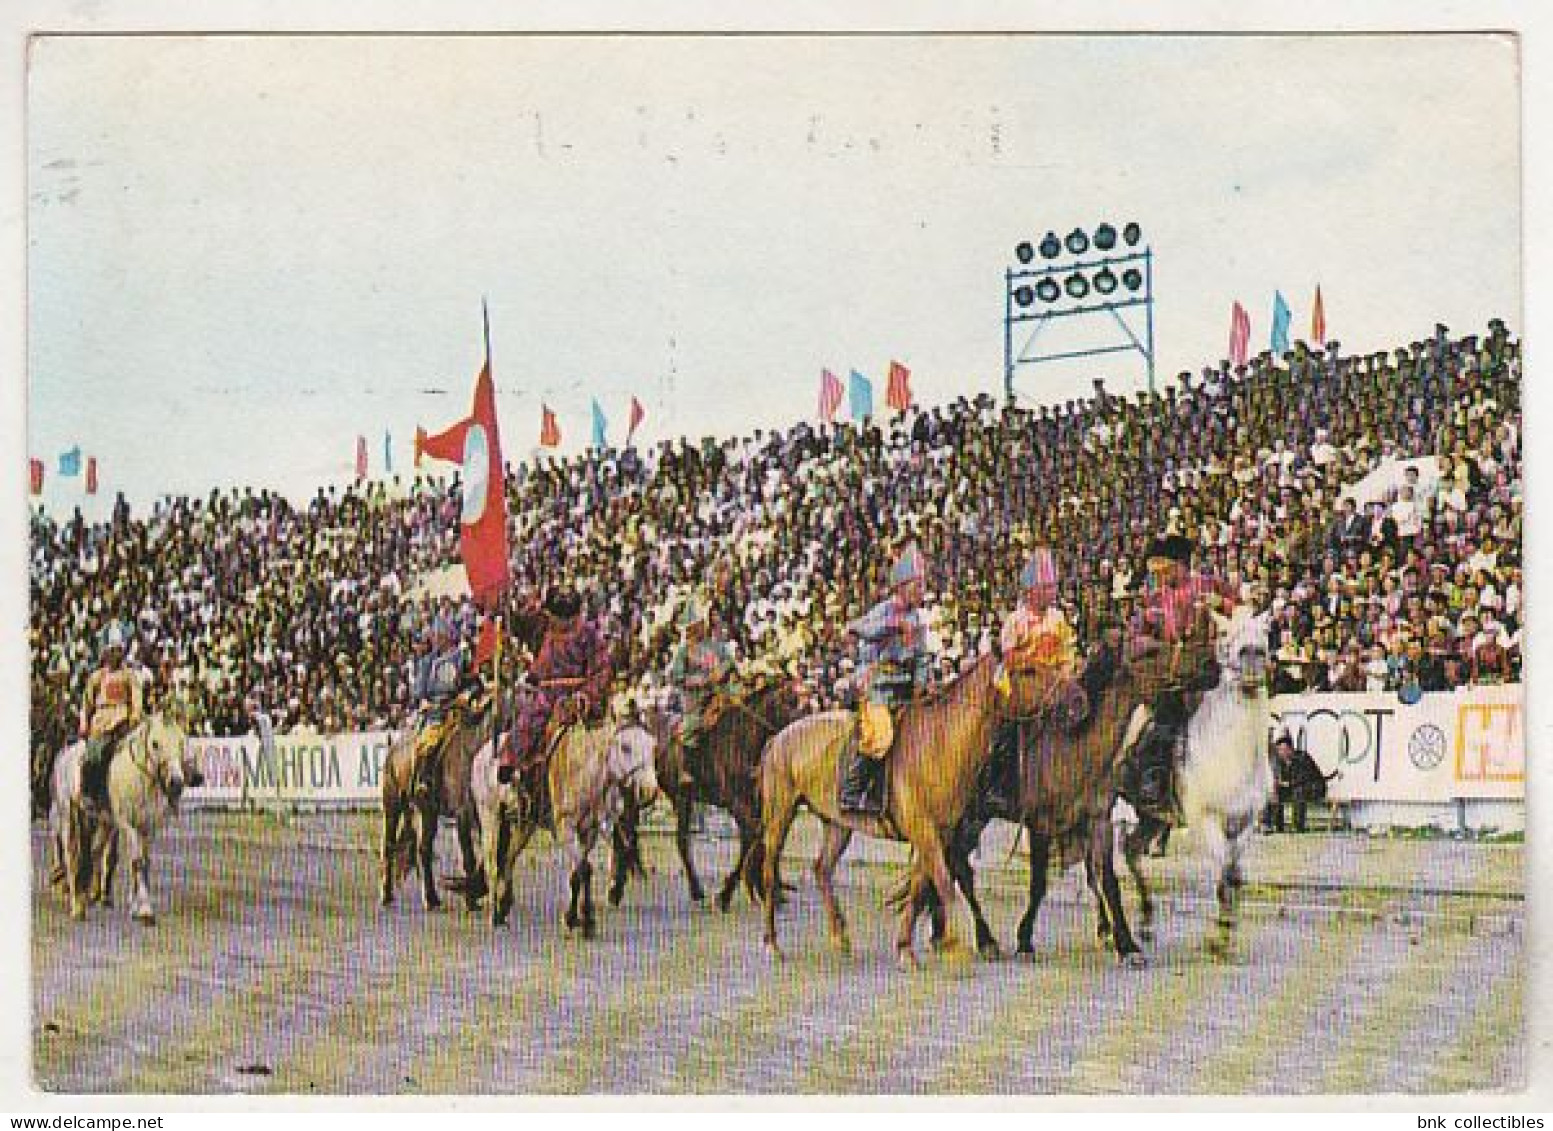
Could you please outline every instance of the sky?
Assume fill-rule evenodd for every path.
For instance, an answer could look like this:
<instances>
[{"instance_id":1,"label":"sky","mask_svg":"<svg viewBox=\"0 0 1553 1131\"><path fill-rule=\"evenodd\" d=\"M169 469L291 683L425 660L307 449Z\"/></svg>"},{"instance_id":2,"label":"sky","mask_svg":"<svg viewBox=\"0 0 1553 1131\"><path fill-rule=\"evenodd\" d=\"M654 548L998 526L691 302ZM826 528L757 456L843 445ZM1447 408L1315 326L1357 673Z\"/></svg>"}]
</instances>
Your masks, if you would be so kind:
<instances>
[{"instance_id":1,"label":"sky","mask_svg":"<svg viewBox=\"0 0 1553 1131\"><path fill-rule=\"evenodd\" d=\"M1517 46L1508 36L1316 37L224 37L43 38L32 43L28 80L28 449L47 464L45 501L53 510L82 503L81 483L56 477L58 453L75 445L98 457L104 502L121 489L139 506L159 495L241 483L301 495L351 476L357 435L366 435L374 475L391 433L396 470L408 471L414 426L436 429L465 415L482 355L481 300L488 299L503 446L513 460L533 456L542 401L557 410L567 452L589 442L589 398L598 397L619 443L632 394L648 408L639 438L748 432L813 416L821 368L869 374L881 407L889 361L908 364L919 403L1003 390L1003 273L1019 240L1135 219L1155 255L1156 372L1161 379L1224 356L1233 300L1251 310L1253 349L1266 347L1274 289L1293 307L1295 337L1308 330L1312 291L1321 284L1329 330L1351 352L1413 341L1441 322L1464 333L1499 315L1520 329L1520 143ZM1021 376L1020 395L1037 401L1082 395L1094 374L1124 393L1143 386L1141 359L1119 355Z\"/></svg>"}]
</instances>

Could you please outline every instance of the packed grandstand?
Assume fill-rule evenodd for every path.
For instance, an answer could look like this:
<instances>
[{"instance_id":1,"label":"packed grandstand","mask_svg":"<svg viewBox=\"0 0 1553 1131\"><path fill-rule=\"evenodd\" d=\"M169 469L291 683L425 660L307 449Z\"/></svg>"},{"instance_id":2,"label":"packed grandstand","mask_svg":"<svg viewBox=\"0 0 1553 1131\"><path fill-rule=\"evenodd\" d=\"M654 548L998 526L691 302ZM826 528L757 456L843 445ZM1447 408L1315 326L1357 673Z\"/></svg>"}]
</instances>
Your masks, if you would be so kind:
<instances>
[{"instance_id":1,"label":"packed grandstand","mask_svg":"<svg viewBox=\"0 0 1553 1131\"><path fill-rule=\"evenodd\" d=\"M770 663L795 673L816 706L846 699L851 661L840 627L877 597L894 548L914 537L931 563L928 605L943 677L991 645L999 615L1014 604L1020 563L1037 543L1057 549L1065 607L1085 641L1131 613L1149 540L1171 530L1195 542L1198 562L1273 614L1274 691L1440 689L1519 678L1522 614L1521 346L1496 319L1484 334L1452 339L1446 331L1389 351L1346 357L1337 343L1184 374L1158 394L1110 395L1037 408L979 396L858 424L809 425L731 438L669 441L648 450L606 450L510 468L508 482L514 602L562 582L579 590L614 642L621 695L638 696L663 688L680 603L699 591L744 664ZM116 617L134 626L131 660L149 672L154 695L179 687L193 703L199 733L246 733L250 696L286 731L346 732L398 727L409 711L409 669L434 615L452 616L471 639L478 619L471 603L427 583L458 561L458 485L445 479L395 479L322 490L304 506L252 488L162 499L145 515L120 500L109 522L31 516L31 692L35 749L52 749L75 717L101 625Z\"/></svg>"}]
</instances>

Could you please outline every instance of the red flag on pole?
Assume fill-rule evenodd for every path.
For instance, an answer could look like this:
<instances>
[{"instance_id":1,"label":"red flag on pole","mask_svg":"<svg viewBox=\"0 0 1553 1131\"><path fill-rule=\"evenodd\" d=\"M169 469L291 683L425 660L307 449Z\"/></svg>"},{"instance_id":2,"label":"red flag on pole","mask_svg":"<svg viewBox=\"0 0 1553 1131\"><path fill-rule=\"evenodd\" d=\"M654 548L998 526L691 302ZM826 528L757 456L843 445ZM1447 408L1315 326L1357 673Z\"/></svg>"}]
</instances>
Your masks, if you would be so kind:
<instances>
[{"instance_id":1,"label":"red flag on pole","mask_svg":"<svg viewBox=\"0 0 1553 1131\"><path fill-rule=\"evenodd\" d=\"M844 398L845 389L842 383L828 368L822 370L821 385L819 397L819 415L824 422L832 422Z\"/></svg>"},{"instance_id":2,"label":"red flag on pole","mask_svg":"<svg viewBox=\"0 0 1553 1131\"><path fill-rule=\"evenodd\" d=\"M500 630L497 617L485 617L480 626L475 647L475 665L480 667L493 660L497 653L497 644Z\"/></svg>"},{"instance_id":3,"label":"red flag on pole","mask_svg":"<svg viewBox=\"0 0 1553 1131\"><path fill-rule=\"evenodd\" d=\"M355 461L355 476L358 481L365 479L367 475L367 450L365 436L358 436Z\"/></svg>"},{"instance_id":4,"label":"red flag on pole","mask_svg":"<svg viewBox=\"0 0 1553 1131\"><path fill-rule=\"evenodd\" d=\"M1316 345L1324 346L1326 342L1326 323L1321 289L1319 283L1316 288L1312 320L1312 339Z\"/></svg>"},{"instance_id":5,"label":"red flag on pole","mask_svg":"<svg viewBox=\"0 0 1553 1131\"><path fill-rule=\"evenodd\" d=\"M645 420L645 410L637 398L633 394L631 401L629 417L628 432L626 443L630 445L636 429Z\"/></svg>"},{"instance_id":6,"label":"red flag on pole","mask_svg":"<svg viewBox=\"0 0 1553 1131\"><path fill-rule=\"evenodd\" d=\"M889 371L887 395L887 403L898 412L905 412L912 405L912 395L909 383L910 371L902 364L892 360Z\"/></svg>"},{"instance_id":7,"label":"red flag on pole","mask_svg":"<svg viewBox=\"0 0 1553 1131\"><path fill-rule=\"evenodd\" d=\"M98 483L97 458L88 456L86 474L86 493L92 495L97 494Z\"/></svg>"},{"instance_id":8,"label":"red flag on pole","mask_svg":"<svg viewBox=\"0 0 1553 1131\"><path fill-rule=\"evenodd\" d=\"M437 435L417 434L417 450L436 459L458 462L462 465L461 549L471 592L477 603L487 606L494 602L511 578L507 550L505 472L499 437L494 388L488 360L477 379L472 414Z\"/></svg>"},{"instance_id":9,"label":"red flag on pole","mask_svg":"<svg viewBox=\"0 0 1553 1131\"><path fill-rule=\"evenodd\" d=\"M424 448L427 437L424 428L417 426L413 442L414 464L416 470L420 468L425 453Z\"/></svg>"},{"instance_id":10,"label":"red flag on pole","mask_svg":"<svg viewBox=\"0 0 1553 1131\"><path fill-rule=\"evenodd\" d=\"M1232 314L1232 327L1229 342L1229 359L1236 367L1247 363L1250 334L1250 321L1248 313L1237 300L1233 303Z\"/></svg>"},{"instance_id":11,"label":"red flag on pole","mask_svg":"<svg viewBox=\"0 0 1553 1131\"><path fill-rule=\"evenodd\" d=\"M540 442L541 446L553 448L558 447L561 441L559 426L555 415L548 406L542 405L542 421L540 435Z\"/></svg>"},{"instance_id":12,"label":"red flag on pole","mask_svg":"<svg viewBox=\"0 0 1553 1131\"><path fill-rule=\"evenodd\" d=\"M36 496L41 495L44 481L44 465L41 459L32 458L29 462L31 495Z\"/></svg>"}]
</instances>

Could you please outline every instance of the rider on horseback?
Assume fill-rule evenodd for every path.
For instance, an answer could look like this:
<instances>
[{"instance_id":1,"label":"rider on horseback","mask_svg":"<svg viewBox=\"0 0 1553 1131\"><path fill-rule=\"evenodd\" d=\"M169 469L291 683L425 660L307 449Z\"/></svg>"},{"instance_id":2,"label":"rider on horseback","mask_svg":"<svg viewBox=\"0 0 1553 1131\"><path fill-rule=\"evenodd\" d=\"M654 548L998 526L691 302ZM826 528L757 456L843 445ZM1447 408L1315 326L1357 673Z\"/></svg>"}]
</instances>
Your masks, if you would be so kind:
<instances>
[{"instance_id":1,"label":"rider on horseback","mask_svg":"<svg viewBox=\"0 0 1553 1131\"><path fill-rule=\"evenodd\" d=\"M928 669L927 629L919 607L922 598L926 571L922 552L913 541L903 551L889 574L892 594L847 627L847 633L860 639L860 662L864 687L859 706L858 740L840 788L839 807L844 812L875 815L885 811L885 759L895 736L891 710L910 701L925 682Z\"/></svg>"},{"instance_id":2,"label":"rider on horseback","mask_svg":"<svg viewBox=\"0 0 1553 1131\"><path fill-rule=\"evenodd\" d=\"M689 788L695 783L692 769L700 760L702 742L707 727L712 720L707 717L718 692L735 672L730 644L710 630L708 611L701 602L693 597L686 602L679 621L685 636L671 660L669 675L681 698L680 762L678 772L680 788Z\"/></svg>"},{"instance_id":3,"label":"rider on horseback","mask_svg":"<svg viewBox=\"0 0 1553 1131\"><path fill-rule=\"evenodd\" d=\"M472 692L479 687L478 673L472 670L468 649L460 641L451 621L439 616L431 624L431 647L416 665L411 697L420 711L413 777L417 794L429 791L436 776L441 753L468 708Z\"/></svg>"},{"instance_id":4,"label":"rider on horseback","mask_svg":"<svg viewBox=\"0 0 1553 1131\"><path fill-rule=\"evenodd\" d=\"M1074 631L1063 610L1057 605L1058 575L1055 558L1050 549L1039 546L1032 553L1021 574L1022 601L1004 622L1000 642L1005 667L1042 673L1047 689L1039 715L1055 717L1060 713L1060 722L1067 730L1079 726L1088 715L1090 703L1083 683L1077 680L1078 662ZM1011 722L1000 727L994 738L993 752L988 769L988 802L1001 811L1010 811L1018 800L1019 778L1020 722Z\"/></svg>"},{"instance_id":5,"label":"rider on horseback","mask_svg":"<svg viewBox=\"0 0 1553 1131\"><path fill-rule=\"evenodd\" d=\"M1174 769L1187 723L1206 692L1218 681L1211 656L1202 671L1180 670L1180 678L1159 692L1147 712L1146 725L1140 716L1130 728L1123 745L1128 752L1123 768L1122 796L1139 811L1160 817L1170 817L1175 804L1173 784ZM1146 561L1150 582L1143 609L1133 626L1133 637L1180 649L1190 640L1205 604L1218 604L1226 610L1234 598L1228 585L1189 568L1193 544L1177 533L1158 538L1148 549Z\"/></svg>"},{"instance_id":6,"label":"rider on horseback","mask_svg":"<svg viewBox=\"0 0 1553 1131\"><path fill-rule=\"evenodd\" d=\"M121 623L113 620L104 630L100 645L101 659L99 667L88 677L80 719L80 736L87 741L82 763L82 791L85 798L106 806L108 772L113 752L118 743L143 715L143 689L139 676L123 662L130 631Z\"/></svg>"},{"instance_id":7,"label":"rider on horseback","mask_svg":"<svg viewBox=\"0 0 1553 1131\"><path fill-rule=\"evenodd\" d=\"M597 720L604 709L611 680L610 648L600 630L582 614L582 601L575 592L562 588L551 593L544 606L550 622L526 680L536 692L520 701L513 726L500 753L497 774L499 783L508 784L520 773L531 797L542 802L544 795L543 782L549 751L560 728L571 722Z\"/></svg>"}]
</instances>

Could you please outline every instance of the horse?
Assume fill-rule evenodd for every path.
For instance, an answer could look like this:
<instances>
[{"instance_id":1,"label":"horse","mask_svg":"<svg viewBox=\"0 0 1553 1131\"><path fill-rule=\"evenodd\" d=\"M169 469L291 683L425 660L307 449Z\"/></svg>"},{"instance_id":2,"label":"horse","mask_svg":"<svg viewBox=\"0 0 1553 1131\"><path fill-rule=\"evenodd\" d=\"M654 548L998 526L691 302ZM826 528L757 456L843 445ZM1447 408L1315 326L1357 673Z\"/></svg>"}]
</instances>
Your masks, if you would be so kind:
<instances>
[{"instance_id":1,"label":"horse","mask_svg":"<svg viewBox=\"0 0 1553 1131\"><path fill-rule=\"evenodd\" d=\"M635 725L620 727L609 721L595 727L579 723L564 728L554 742L547 772L552 828L569 862L570 900L564 921L568 930L580 929L583 938L592 938L596 932L589 857L600 836L609 834L627 805L640 809L650 806L660 792L654 768L656 741L645 728ZM475 755L470 788L478 809L491 924L497 928L506 922L513 903L512 873L516 862L540 826L539 813L518 782L498 783L495 746L487 742Z\"/></svg>"},{"instance_id":2,"label":"horse","mask_svg":"<svg viewBox=\"0 0 1553 1131\"><path fill-rule=\"evenodd\" d=\"M914 851L896 942L897 959L902 968L916 967L913 939L923 891L930 884L947 912L952 915L955 889L945 858L945 838L959 821L989 757L993 728L1000 720L1030 709L1037 696L1032 672L1011 671L1001 680L1002 665L996 654L983 656L939 693L907 706L899 718L894 745L886 760L886 813L878 817L840 813L838 800L840 764L856 724L851 712L832 711L801 718L780 731L768 744L760 766L765 946L775 960L783 959L776 932L781 852L800 804L806 804L825 825L825 840L813 870L827 915L831 944L844 953L851 951L846 924L837 904L832 882L835 870L854 833L908 842ZM956 958L963 954L950 917L938 945L944 956Z\"/></svg>"},{"instance_id":3,"label":"horse","mask_svg":"<svg viewBox=\"0 0 1553 1131\"><path fill-rule=\"evenodd\" d=\"M1216 650L1221 679L1207 694L1187 726L1184 756L1177 774L1176 805L1172 805L1168 786L1149 788L1144 799L1131 799L1143 819L1123 837L1123 854L1139 894L1145 931L1152 927L1153 902L1141 865L1149 823L1182 824L1197 831L1210 862L1218 908L1216 933L1209 939L1208 950L1217 957L1227 957L1231 951L1243 876L1240 862L1258 817L1275 790L1273 772L1266 751L1267 722L1270 717L1268 619L1243 605L1227 617L1211 613L1218 632Z\"/></svg>"},{"instance_id":4,"label":"horse","mask_svg":"<svg viewBox=\"0 0 1553 1131\"><path fill-rule=\"evenodd\" d=\"M470 788L471 768L475 753L490 736L490 713L489 708L467 712L445 737L431 791L416 791L415 774L417 733L412 727L398 737L387 754L382 771L382 815L380 853L380 905L391 907L401 875L400 859L412 845L426 910L441 908L434 875L435 841L443 814L454 818L465 875L463 893L467 909L477 911L487 883L475 845L479 829L477 808Z\"/></svg>"},{"instance_id":5,"label":"horse","mask_svg":"<svg viewBox=\"0 0 1553 1131\"><path fill-rule=\"evenodd\" d=\"M771 679L745 695L721 700L704 732L699 760L686 767L692 783L684 787L679 778L682 753L667 716L651 715L645 723L658 741L656 767L658 784L674 811L676 845L693 902L703 902L705 893L693 862L691 824L697 802L727 810L738 829L739 847L736 860L715 898L719 910L728 912L742 877L752 902L760 899L760 803L758 773L765 742L791 722L798 711L798 694L790 679ZM625 843L627 867L617 869L609 894L610 904L618 906L631 863L630 848L634 843L636 813L629 805L616 831Z\"/></svg>"},{"instance_id":6,"label":"horse","mask_svg":"<svg viewBox=\"0 0 1553 1131\"><path fill-rule=\"evenodd\" d=\"M56 861L54 878L65 886L71 918L84 919L88 902L111 905L114 870L121 850L130 865L132 892L131 917L147 926L155 923L148 882L151 848L159 829L175 814L185 788L203 785L203 774L188 750L184 725L170 712L154 712L135 724L115 745L107 777L107 807L87 801L82 791L82 764L87 744L78 741L62 750L55 760L52 776L50 826Z\"/></svg>"}]
</instances>

